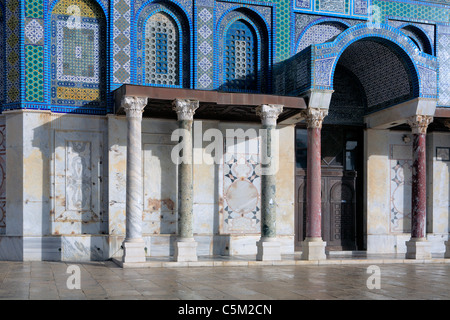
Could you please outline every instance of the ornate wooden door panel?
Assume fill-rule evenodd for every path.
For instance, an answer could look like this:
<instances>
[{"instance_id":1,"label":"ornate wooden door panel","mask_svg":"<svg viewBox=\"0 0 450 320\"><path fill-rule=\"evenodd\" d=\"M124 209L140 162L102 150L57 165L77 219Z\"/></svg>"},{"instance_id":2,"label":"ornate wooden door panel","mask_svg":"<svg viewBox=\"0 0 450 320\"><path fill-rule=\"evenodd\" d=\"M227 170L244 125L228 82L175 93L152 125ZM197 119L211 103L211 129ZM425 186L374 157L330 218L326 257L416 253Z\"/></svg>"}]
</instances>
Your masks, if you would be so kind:
<instances>
[{"instance_id":1,"label":"ornate wooden door panel","mask_svg":"<svg viewBox=\"0 0 450 320\"><path fill-rule=\"evenodd\" d=\"M355 139L353 134L349 135L344 128L333 128L329 130L324 130L322 137L322 237L327 243L327 250L356 250L356 224L357 194L357 171L358 167L355 163L355 146L361 146L361 139ZM297 164L296 179L296 229L295 248L301 251L301 243L306 235L306 170L304 160L300 159L305 153L306 146L300 140L305 137L305 133L297 134L297 153ZM360 197L361 189L358 193Z\"/></svg>"},{"instance_id":2,"label":"ornate wooden door panel","mask_svg":"<svg viewBox=\"0 0 450 320\"><path fill-rule=\"evenodd\" d=\"M355 187L355 177L342 177L339 179L327 177L327 179L329 200L328 202L329 208L328 214L329 218L329 227L328 234L324 236L330 249L347 250L355 250Z\"/></svg>"}]
</instances>

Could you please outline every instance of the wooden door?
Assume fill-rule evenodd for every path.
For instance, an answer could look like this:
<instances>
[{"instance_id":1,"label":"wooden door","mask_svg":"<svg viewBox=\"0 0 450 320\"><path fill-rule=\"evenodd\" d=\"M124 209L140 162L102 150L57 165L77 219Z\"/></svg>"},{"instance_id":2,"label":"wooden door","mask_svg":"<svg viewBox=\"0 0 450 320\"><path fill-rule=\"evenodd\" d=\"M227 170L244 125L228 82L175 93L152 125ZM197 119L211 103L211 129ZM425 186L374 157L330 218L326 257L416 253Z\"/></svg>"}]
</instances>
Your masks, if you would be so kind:
<instances>
[{"instance_id":1,"label":"wooden door","mask_svg":"<svg viewBox=\"0 0 450 320\"><path fill-rule=\"evenodd\" d=\"M361 160L362 138L362 132L355 134L355 130L341 127L332 127L322 129L322 192L321 196L322 204L322 239L327 242L327 250L356 250L359 242L358 237L363 235L358 228L357 209L361 207L359 202L362 197L362 188L357 190L358 182L358 170L362 169ZM306 229L306 164L304 158L306 154L306 129L297 129L296 150L297 155L296 184L296 195L295 246L296 250L301 250L301 242L305 239Z\"/></svg>"}]
</instances>

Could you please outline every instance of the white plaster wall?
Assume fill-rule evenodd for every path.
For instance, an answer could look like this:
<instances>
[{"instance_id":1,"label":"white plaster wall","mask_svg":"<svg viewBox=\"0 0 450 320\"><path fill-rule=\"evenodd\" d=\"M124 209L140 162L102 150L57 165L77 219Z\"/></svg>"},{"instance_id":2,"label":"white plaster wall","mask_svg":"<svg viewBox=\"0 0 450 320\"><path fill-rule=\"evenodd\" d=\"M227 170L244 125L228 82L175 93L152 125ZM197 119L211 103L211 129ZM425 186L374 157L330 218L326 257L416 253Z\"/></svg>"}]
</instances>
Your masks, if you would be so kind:
<instances>
[{"instance_id":1,"label":"white plaster wall","mask_svg":"<svg viewBox=\"0 0 450 320\"><path fill-rule=\"evenodd\" d=\"M405 241L410 240L411 220L411 176L412 154L412 135L410 131L396 131L377 129L366 129L365 136L366 172L365 211L367 234L367 252L372 253L406 253ZM449 133L434 132L427 135L427 238L431 243L432 253L445 252L444 242L448 237L449 215L449 163L437 160L435 156L437 146L450 146ZM410 140L404 141L404 137Z\"/></svg>"},{"instance_id":2,"label":"white plaster wall","mask_svg":"<svg viewBox=\"0 0 450 320\"><path fill-rule=\"evenodd\" d=\"M0 260L55 260L72 261L103 260L113 256L121 256L121 245L125 235L126 145L127 122L124 116L92 116L56 114L46 111L31 111L23 110L5 112L6 134L6 195L6 228L0 238ZM143 228L148 254L155 256L165 256L172 255L177 232L177 167L171 162L170 153L177 141L171 141L171 134L177 127L177 122L173 120L142 119L144 199ZM259 239L259 230L232 234L223 232L220 211L220 169L218 164L196 163L193 168L194 174L194 232L198 245L198 255L225 254L256 254L256 243ZM280 127L280 164L277 179L277 232L282 245L282 253L292 253L294 249L294 126ZM260 129L260 124L243 124L214 121L202 121L203 131L213 127L224 133L227 128ZM194 146L194 154L205 154L205 148L210 142L205 142L200 146Z\"/></svg>"},{"instance_id":3,"label":"white plaster wall","mask_svg":"<svg viewBox=\"0 0 450 320\"><path fill-rule=\"evenodd\" d=\"M103 169L103 158L106 153L104 147L106 123L104 117L52 114L48 111L17 110L5 112L7 131L6 165L7 169L6 186L6 210L10 212L6 217L6 231L4 236L0 237L0 258L7 260L102 260L109 256L106 238L108 218L105 209L107 178ZM68 141L77 142L89 141L89 147L82 156L71 151L72 162L68 160L67 154ZM84 194L87 206L77 209L80 190L90 190ZM90 159L81 170L77 161L84 156ZM88 172L90 176L77 177L78 172Z\"/></svg>"},{"instance_id":4,"label":"white plaster wall","mask_svg":"<svg viewBox=\"0 0 450 320\"><path fill-rule=\"evenodd\" d=\"M402 186L396 190L392 184L392 168L394 163L397 162L397 158L408 158L408 151L411 147L411 143L406 143L401 139L405 134L410 136L410 132L396 132L388 130L376 129L367 129L365 133L366 175L365 208L367 239L367 249L368 253L397 253L406 252L406 246L404 242L410 239L410 230L404 231L402 226L407 226L409 223L401 223L399 228L395 229L392 220L393 199L392 195L395 194L396 200L400 207L399 210L403 212L411 209L407 202L410 197L408 188Z\"/></svg>"},{"instance_id":5,"label":"white plaster wall","mask_svg":"<svg viewBox=\"0 0 450 320\"><path fill-rule=\"evenodd\" d=\"M445 252L444 241L447 241L449 237L450 213L450 161L444 161L437 158L436 153L438 147L450 148L450 132L432 132L427 135L427 224L427 237L432 243L432 248L433 252Z\"/></svg>"},{"instance_id":6,"label":"white plaster wall","mask_svg":"<svg viewBox=\"0 0 450 320\"><path fill-rule=\"evenodd\" d=\"M144 118L142 123L144 196L143 235L150 256L165 256L172 255L177 232L176 228L177 214L177 169L171 160L171 149L179 142L171 140L171 134L177 127L177 122L173 120L153 119ZM255 231L232 233L223 232L223 216L220 211L223 200L223 191L220 186L223 181L221 165L208 163L207 160L211 160L211 155L204 150L211 142L205 140L200 144L194 144L193 186L194 194L194 224L193 229L195 238L198 243L198 255L227 254L256 254L256 243L259 239L260 230ZM109 201L108 205L109 217L110 249L111 255L121 256L120 246L125 234L126 140L126 117L109 115L108 123ZM294 223L294 126L287 126L280 129L280 139L283 143L280 149L280 162L282 162L277 179L277 231L282 244L283 253L293 253ZM226 129L241 128L245 130L250 128L259 129L259 124L242 124L213 121L194 121L193 134L200 136L200 142L205 131L212 128L218 129L225 136Z\"/></svg>"}]
</instances>

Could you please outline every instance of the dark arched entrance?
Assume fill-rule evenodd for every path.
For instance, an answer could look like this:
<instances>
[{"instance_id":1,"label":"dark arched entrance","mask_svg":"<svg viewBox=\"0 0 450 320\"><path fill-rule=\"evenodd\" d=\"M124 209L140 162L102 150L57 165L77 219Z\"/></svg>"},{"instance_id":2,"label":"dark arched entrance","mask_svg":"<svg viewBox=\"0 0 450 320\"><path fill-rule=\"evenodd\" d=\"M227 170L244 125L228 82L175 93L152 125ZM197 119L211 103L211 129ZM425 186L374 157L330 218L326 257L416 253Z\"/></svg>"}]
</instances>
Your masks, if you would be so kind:
<instances>
[{"instance_id":1,"label":"dark arched entrance","mask_svg":"<svg viewBox=\"0 0 450 320\"><path fill-rule=\"evenodd\" d=\"M322 239L327 242L327 251L338 250L365 250L364 209L364 116L368 114L414 98L418 94L414 74L406 53L395 44L384 39L368 37L354 42L347 47L338 58L332 79L334 91L330 102L328 114L323 123L321 144L322 214ZM301 243L305 237L306 193L306 162L307 138L305 125L298 125L296 135L296 159L297 163L296 182L296 211L296 248L301 249Z\"/></svg>"}]
</instances>

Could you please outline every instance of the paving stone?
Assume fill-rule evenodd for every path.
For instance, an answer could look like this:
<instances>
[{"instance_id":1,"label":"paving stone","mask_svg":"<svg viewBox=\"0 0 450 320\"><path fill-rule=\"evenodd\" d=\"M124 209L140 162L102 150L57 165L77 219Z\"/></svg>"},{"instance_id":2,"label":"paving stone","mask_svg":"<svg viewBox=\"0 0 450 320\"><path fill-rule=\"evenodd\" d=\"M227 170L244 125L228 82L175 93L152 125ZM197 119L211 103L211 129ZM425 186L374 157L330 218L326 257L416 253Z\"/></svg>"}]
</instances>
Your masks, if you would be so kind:
<instances>
[{"instance_id":1,"label":"paving stone","mask_svg":"<svg viewBox=\"0 0 450 320\"><path fill-rule=\"evenodd\" d=\"M41 300L54 299L70 300L75 299L103 300L112 299L127 300L131 299L184 300L241 300L275 299L282 300L312 300L316 299L335 300L374 300L433 299L450 300L450 264L380 264L380 289L369 289L366 284L369 277L367 270L368 265L319 265L204 267L157 268L124 270L109 262L101 262L84 265L80 264L81 274L81 290L71 290L67 288L66 281L70 274L65 274L68 264L53 262L32 262L30 272L22 271L30 265L25 262L23 266L16 262L0 262L1 277L0 286L0 299L37 299Z\"/></svg>"}]
</instances>

